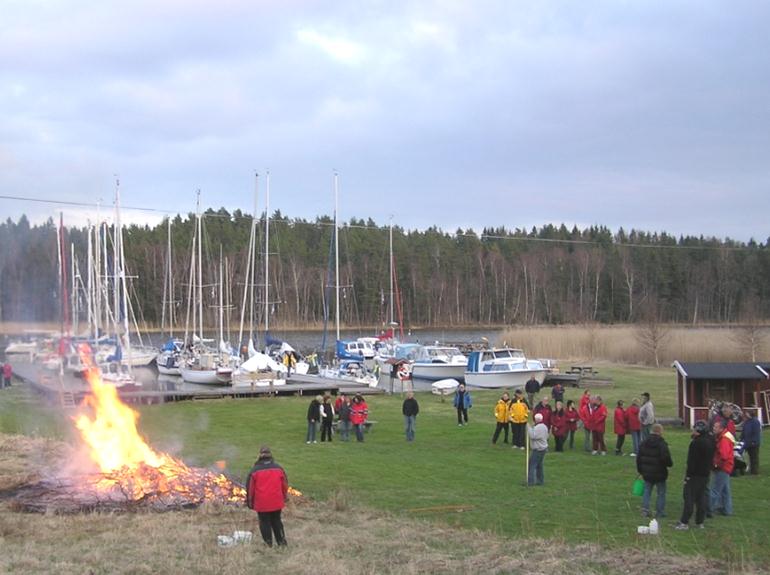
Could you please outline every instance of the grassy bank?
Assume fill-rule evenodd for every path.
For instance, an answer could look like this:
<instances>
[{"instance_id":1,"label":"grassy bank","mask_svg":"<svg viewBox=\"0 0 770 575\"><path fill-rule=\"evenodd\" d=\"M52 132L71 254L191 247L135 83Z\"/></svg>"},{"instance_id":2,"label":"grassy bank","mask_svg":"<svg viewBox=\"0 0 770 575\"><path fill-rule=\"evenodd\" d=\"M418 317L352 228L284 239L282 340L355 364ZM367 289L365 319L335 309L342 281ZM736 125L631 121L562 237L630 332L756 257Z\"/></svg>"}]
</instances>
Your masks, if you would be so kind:
<instances>
[{"instance_id":1,"label":"grassy bank","mask_svg":"<svg viewBox=\"0 0 770 575\"><path fill-rule=\"evenodd\" d=\"M457 428L451 404L429 395L418 395L421 407L415 444L404 442L399 397L375 397L370 400L371 419L378 421L364 443L304 445L305 413L309 398L275 398L190 402L142 408L140 427L155 446L181 455L189 463L206 466L225 459L230 472L242 478L255 458L260 444L270 444L278 460L287 468L291 484L318 502L341 497L354 506L382 510L404 521L427 520L433 525L470 530L454 532L459 542L474 537L472 529L484 530L516 547L512 540L536 537L571 546L592 544L621 555L641 550L715 558L736 569L748 562L770 561L763 530L770 513L770 500L756 493L766 493L770 483L766 476L733 479L736 516L711 520L706 531L679 533L671 529L681 510L681 482L689 435L682 430L666 429L675 464L669 481L668 514L660 538L637 537L640 499L629 494L636 474L632 457L591 456L578 449L561 454L549 453L546 459L546 487L525 489L524 453L501 444L492 447L490 440L494 426L491 412L498 393L475 391L470 426ZM616 387L602 391L610 406L619 398L628 400L645 390L651 392L660 417L675 415L672 370L600 366L601 373L615 377ZM59 434L67 427L56 414L26 403L11 410L24 413L16 425L42 417L46 423L33 428L44 434ZM18 432L6 423L4 411L0 423L4 432ZM580 390L568 390L568 397L576 398ZM770 450L764 447L762 456L767 462ZM26 394L21 390L12 391L20 398ZM319 543L326 536L318 532Z\"/></svg>"}]
</instances>

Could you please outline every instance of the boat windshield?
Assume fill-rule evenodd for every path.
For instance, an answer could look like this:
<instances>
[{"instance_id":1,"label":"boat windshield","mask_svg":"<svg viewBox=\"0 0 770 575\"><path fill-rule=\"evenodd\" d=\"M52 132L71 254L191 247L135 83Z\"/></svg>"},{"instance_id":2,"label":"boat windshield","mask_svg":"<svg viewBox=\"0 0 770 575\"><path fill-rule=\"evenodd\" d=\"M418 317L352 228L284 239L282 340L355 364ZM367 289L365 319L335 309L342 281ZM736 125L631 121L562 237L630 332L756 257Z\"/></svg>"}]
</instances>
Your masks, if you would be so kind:
<instances>
[{"instance_id":1,"label":"boat windshield","mask_svg":"<svg viewBox=\"0 0 770 575\"><path fill-rule=\"evenodd\" d=\"M417 344L404 344L397 346L394 353L394 357L397 359L402 359L410 361L414 361L418 356L422 347L421 345Z\"/></svg>"},{"instance_id":2,"label":"boat windshield","mask_svg":"<svg viewBox=\"0 0 770 575\"><path fill-rule=\"evenodd\" d=\"M501 349L497 350L494 350L494 354L495 358L506 359L526 359L523 351L516 349Z\"/></svg>"}]
</instances>

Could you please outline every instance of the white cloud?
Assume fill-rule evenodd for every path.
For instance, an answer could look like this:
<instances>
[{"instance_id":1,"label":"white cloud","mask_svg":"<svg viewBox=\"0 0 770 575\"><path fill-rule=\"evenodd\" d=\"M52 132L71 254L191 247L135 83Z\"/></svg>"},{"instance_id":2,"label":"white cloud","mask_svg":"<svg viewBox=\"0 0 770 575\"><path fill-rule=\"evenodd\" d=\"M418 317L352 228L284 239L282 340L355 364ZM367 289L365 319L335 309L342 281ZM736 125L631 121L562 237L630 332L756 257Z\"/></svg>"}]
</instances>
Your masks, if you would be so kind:
<instances>
[{"instance_id":1,"label":"white cloud","mask_svg":"<svg viewBox=\"0 0 770 575\"><path fill-rule=\"evenodd\" d=\"M350 65L358 65L362 63L366 56L366 50L364 46L348 39L338 36L333 36L327 35L310 28L300 28L296 33L297 39L304 44L318 48L328 56L339 62Z\"/></svg>"}]
</instances>

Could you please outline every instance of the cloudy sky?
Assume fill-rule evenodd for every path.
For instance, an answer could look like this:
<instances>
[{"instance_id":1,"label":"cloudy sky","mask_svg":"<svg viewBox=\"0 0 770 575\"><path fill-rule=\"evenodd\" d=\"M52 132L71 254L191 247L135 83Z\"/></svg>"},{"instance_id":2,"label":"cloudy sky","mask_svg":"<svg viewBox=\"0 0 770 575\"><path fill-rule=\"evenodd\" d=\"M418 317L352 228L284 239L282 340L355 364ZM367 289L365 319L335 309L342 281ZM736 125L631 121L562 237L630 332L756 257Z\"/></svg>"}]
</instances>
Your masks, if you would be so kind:
<instances>
[{"instance_id":1,"label":"cloudy sky","mask_svg":"<svg viewBox=\"0 0 770 575\"><path fill-rule=\"evenodd\" d=\"M109 204L119 174L124 205L188 212L194 209L196 188L206 207L253 210L254 172L271 171L271 206L291 216L310 218L333 211L332 170L340 171L340 218L364 217L386 225L390 216L407 228L516 227L560 223L630 228L767 240L770 199L770 8L769 2L476 0L397 1L209 0L0 0L0 196L0 217L26 213L37 219L58 213L58 206L6 199L10 196ZM129 219L152 222L162 214L136 211ZM73 220L89 211L66 209Z\"/></svg>"}]
</instances>

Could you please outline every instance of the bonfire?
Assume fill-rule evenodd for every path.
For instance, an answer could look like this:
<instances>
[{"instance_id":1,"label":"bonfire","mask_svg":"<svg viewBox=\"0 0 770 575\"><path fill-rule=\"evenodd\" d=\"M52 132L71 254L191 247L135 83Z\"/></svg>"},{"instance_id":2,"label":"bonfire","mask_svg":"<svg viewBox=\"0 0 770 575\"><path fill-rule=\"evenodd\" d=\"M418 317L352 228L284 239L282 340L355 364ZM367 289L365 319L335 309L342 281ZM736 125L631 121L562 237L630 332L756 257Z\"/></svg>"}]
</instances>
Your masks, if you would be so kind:
<instances>
[{"instance_id":1,"label":"bonfire","mask_svg":"<svg viewBox=\"0 0 770 575\"><path fill-rule=\"evenodd\" d=\"M242 504L245 499L245 489L224 475L209 470L190 467L179 459L151 448L139 433L136 426L139 414L120 400L114 387L104 383L89 354L81 353L91 391L84 401L82 413L73 419L87 450L89 461L77 464L78 471L71 471L72 465L64 465L43 477L38 482L18 488L15 498L16 507L30 511L73 512L87 510L136 510L141 509L166 510L197 506L207 502L230 504Z\"/></svg>"}]
</instances>

